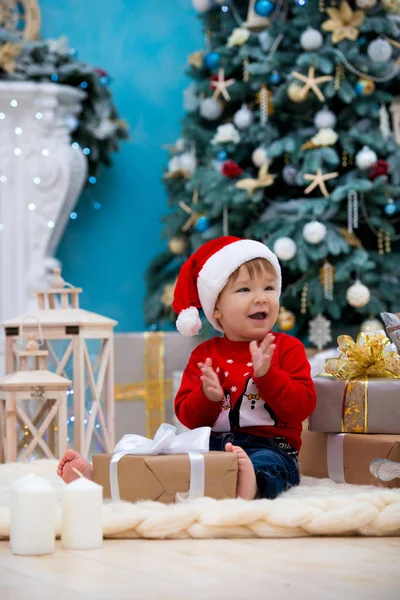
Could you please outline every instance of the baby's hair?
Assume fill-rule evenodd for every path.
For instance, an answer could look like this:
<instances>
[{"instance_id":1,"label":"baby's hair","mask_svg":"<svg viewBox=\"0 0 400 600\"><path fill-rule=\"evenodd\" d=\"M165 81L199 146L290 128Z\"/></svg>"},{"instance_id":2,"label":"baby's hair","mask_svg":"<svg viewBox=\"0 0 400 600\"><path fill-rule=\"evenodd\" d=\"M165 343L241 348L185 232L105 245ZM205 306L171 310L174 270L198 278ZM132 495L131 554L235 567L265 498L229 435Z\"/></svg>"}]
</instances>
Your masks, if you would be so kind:
<instances>
[{"instance_id":1,"label":"baby's hair","mask_svg":"<svg viewBox=\"0 0 400 600\"><path fill-rule=\"evenodd\" d=\"M245 266L248 272L250 278L253 279L257 275L261 275L264 273L271 274L276 278L276 274L274 268L271 263L267 260L263 258L256 258L243 263L244 267ZM228 283L234 284L237 279L239 274L240 267L239 267L229 276Z\"/></svg>"}]
</instances>

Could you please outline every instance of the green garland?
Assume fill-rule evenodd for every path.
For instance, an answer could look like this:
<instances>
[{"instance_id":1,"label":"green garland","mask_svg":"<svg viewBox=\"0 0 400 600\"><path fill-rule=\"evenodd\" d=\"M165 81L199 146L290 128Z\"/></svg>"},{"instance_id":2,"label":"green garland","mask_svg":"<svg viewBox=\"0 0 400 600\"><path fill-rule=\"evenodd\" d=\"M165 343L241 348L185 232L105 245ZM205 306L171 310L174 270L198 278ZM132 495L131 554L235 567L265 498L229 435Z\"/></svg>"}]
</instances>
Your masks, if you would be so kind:
<instances>
[{"instance_id":1,"label":"green garland","mask_svg":"<svg viewBox=\"0 0 400 600\"><path fill-rule=\"evenodd\" d=\"M83 148L89 149L88 158L88 181L93 182L101 164L111 165L110 154L119 150L119 140L128 139L128 128L126 123L119 118L108 85L110 81L108 74L103 70L76 60L76 50L68 46L66 38L50 40L24 41L16 34L0 28L0 81L23 81L48 82L75 87L86 92L86 97L82 103L82 110L76 121L69 124L72 142L76 142Z\"/></svg>"}]
</instances>

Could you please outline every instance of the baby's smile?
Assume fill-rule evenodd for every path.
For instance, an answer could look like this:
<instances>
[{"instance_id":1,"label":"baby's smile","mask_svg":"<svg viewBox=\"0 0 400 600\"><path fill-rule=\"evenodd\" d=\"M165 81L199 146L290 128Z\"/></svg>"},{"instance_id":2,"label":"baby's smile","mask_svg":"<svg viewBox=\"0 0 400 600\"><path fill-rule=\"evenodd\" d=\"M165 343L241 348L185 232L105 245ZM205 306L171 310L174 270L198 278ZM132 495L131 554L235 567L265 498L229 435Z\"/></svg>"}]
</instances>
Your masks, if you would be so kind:
<instances>
[{"instance_id":1,"label":"baby's smile","mask_svg":"<svg viewBox=\"0 0 400 600\"><path fill-rule=\"evenodd\" d=\"M257 320L263 320L267 318L267 313L263 311L264 312L257 312L250 315L249 314L249 318Z\"/></svg>"}]
</instances>

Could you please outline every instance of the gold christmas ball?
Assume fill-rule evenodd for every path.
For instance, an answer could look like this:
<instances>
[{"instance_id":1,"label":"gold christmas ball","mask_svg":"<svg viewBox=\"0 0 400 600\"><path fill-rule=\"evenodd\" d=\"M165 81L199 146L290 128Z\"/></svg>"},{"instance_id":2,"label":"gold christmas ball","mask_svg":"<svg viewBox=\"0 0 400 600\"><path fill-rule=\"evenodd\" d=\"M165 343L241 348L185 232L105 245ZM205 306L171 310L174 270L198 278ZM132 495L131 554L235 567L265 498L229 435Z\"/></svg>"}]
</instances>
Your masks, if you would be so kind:
<instances>
[{"instance_id":1,"label":"gold christmas ball","mask_svg":"<svg viewBox=\"0 0 400 600\"><path fill-rule=\"evenodd\" d=\"M169 241L168 245L170 250L173 254L178 255L183 254L186 248L186 242L184 238L178 237L172 237Z\"/></svg>"},{"instance_id":2,"label":"gold christmas ball","mask_svg":"<svg viewBox=\"0 0 400 600\"><path fill-rule=\"evenodd\" d=\"M289 98L294 102L299 103L303 102L307 99L308 95L308 93L304 94L303 90L303 86L300 85L295 82L293 82L288 86L287 93Z\"/></svg>"},{"instance_id":3,"label":"gold christmas ball","mask_svg":"<svg viewBox=\"0 0 400 600\"><path fill-rule=\"evenodd\" d=\"M175 286L176 286L176 281L174 281L174 282L170 284L166 284L164 287L163 292L161 299L162 304L167 308L171 308L173 302Z\"/></svg>"},{"instance_id":4,"label":"gold christmas ball","mask_svg":"<svg viewBox=\"0 0 400 600\"><path fill-rule=\"evenodd\" d=\"M371 315L368 319L364 320L361 324L360 329L361 332L365 332L378 331L383 329L384 328L383 324L380 320L376 318Z\"/></svg>"},{"instance_id":5,"label":"gold christmas ball","mask_svg":"<svg viewBox=\"0 0 400 600\"><path fill-rule=\"evenodd\" d=\"M396 15L400 14L400 0L382 0L382 4L384 8L389 14Z\"/></svg>"},{"instance_id":6,"label":"gold christmas ball","mask_svg":"<svg viewBox=\"0 0 400 600\"><path fill-rule=\"evenodd\" d=\"M296 322L295 315L284 307L281 307L278 314L277 323L278 326L281 331L288 331L294 328Z\"/></svg>"}]
</instances>

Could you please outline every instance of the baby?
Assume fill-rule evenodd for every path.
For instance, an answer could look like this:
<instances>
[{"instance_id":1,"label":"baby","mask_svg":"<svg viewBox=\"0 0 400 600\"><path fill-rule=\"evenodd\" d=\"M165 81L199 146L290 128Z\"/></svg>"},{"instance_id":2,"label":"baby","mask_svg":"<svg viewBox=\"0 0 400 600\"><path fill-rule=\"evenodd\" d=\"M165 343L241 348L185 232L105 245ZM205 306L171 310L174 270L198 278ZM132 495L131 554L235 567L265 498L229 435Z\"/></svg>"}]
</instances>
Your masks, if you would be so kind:
<instances>
[{"instance_id":1,"label":"baby","mask_svg":"<svg viewBox=\"0 0 400 600\"><path fill-rule=\"evenodd\" d=\"M277 257L261 242L226 236L205 243L182 266L176 285L173 306L178 315L177 328L184 335L196 335L202 327L197 308L202 308L207 320L223 335L202 343L193 351L183 374L182 383L175 399L175 409L178 419L189 429L204 426L211 426L210 450L236 452L239 466L237 496L245 499L262 498L275 498L278 494L299 482L298 454L301 444L302 421L313 412L316 402L315 392L303 345L296 339L282 333L272 334L271 330L278 316L281 287L281 271ZM58 464L58 474L68 483L76 478L75 468L91 480L93 473L92 466L73 450L68 450Z\"/></svg>"}]
</instances>

